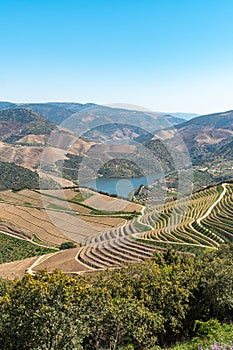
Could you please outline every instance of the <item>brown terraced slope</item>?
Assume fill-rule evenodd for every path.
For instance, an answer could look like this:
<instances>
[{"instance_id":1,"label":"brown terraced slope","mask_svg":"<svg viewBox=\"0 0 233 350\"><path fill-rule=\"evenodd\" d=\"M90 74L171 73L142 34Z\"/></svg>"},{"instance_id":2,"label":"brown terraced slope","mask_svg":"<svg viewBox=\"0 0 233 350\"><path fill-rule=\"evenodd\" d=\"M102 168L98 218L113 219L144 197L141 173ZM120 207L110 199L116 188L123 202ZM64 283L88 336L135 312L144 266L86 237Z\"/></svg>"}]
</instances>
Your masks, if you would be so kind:
<instances>
[{"instance_id":1,"label":"brown terraced slope","mask_svg":"<svg viewBox=\"0 0 233 350\"><path fill-rule=\"evenodd\" d=\"M77 243L77 248L64 251L58 251L37 259L33 264L29 261L27 267L32 274L42 268L47 268L51 271L55 268L59 268L68 273L82 273L86 271L94 271L100 269L119 267L126 262L136 262L143 261L151 257L156 249L164 249L169 246L184 252L194 253L198 249L217 249L221 243L232 241L233 237L233 214L232 210L233 200L233 185L229 183L224 183L196 193L190 197L186 197L176 201L167 203L163 206L154 206L143 208L141 215L132 219L118 215L104 215L99 212L93 213L86 207L70 202L72 206L72 214L64 208L59 207L59 199L54 196L54 191L51 198L43 194L42 196L53 200L44 205L50 206L49 215L44 209L40 209L40 214L37 219L34 212L39 209L23 206L21 202L30 197L31 203L38 206L38 193L30 191L24 191L17 196L22 196L21 201L17 198L19 205L14 206L12 217L25 217L24 224L19 220L15 227L21 226L24 235L26 230L25 226L27 221L32 221L31 232L27 226L27 231L33 233L37 225L37 236L40 240L54 245L71 239ZM5 191L3 195L5 203L0 204L10 213L10 204L6 204L6 200L16 200L16 195ZM4 263L0 268L0 275L6 275L6 267ZM85 218L92 218L91 229L85 223ZM42 221L47 226L47 230L39 230ZM11 263L11 273L20 263ZM71 189L66 195L72 198ZM58 225L51 223L51 217ZM81 216L83 227L79 222ZM83 203L89 202L87 198ZM55 229L50 229L53 224ZM65 223L63 227L61 221ZM58 227L63 228L63 232ZM28 235L28 239L33 237Z\"/></svg>"}]
</instances>

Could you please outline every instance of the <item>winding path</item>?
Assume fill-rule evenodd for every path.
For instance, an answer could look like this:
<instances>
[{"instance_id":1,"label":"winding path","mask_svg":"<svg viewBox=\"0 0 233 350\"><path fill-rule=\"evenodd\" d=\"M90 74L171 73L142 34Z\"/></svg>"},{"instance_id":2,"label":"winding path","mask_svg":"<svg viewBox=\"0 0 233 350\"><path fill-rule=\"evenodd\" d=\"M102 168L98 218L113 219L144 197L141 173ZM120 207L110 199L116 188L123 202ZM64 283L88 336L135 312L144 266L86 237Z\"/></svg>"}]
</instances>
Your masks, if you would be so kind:
<instances>
[{"instance_id":1,"label":"winding path","mask_svg":"<svg viewBox=\"0 0 233 350\"><path fill-rule=\"evenodd\" d=\"M227 184L225 183L222 184L223 188L223 191L217 200L212 204L204 215L197 219L197 222L200 226L201 224L200 222L206 218L206 217L210 215L215 206L221 201L225 194L227 190L226 187Z\"/></svg>"},{"instance_id":2,"label":"winding path","mask_svg":"<svg viewBox=\"0 0 233 350\"><path fill-rule=\"evenodd\" d=\"M56 254L60 253L62 251L58 251L56 252L44 255L39 256L37 260L29 267L29 269L28 267L26 272L32 275L35 274L35 271L33 271L33 268L40 264L41 263L47 260Z\"/></svg>"},{"instance_id":3,"label":"winding path","mask_svg":"<svg viewBox=\"0 0 233 350\"><path fill-rule=\"evenodd\" d=\"M146 208L144 205L141 211L141 215L137 218L137 222L138 222L143 225L147 227L150 227L153 231L154 229L154 227L152 225L143 223L141 220L144 215L144 210L145 212Z\"/></svg>"}]
</instances>

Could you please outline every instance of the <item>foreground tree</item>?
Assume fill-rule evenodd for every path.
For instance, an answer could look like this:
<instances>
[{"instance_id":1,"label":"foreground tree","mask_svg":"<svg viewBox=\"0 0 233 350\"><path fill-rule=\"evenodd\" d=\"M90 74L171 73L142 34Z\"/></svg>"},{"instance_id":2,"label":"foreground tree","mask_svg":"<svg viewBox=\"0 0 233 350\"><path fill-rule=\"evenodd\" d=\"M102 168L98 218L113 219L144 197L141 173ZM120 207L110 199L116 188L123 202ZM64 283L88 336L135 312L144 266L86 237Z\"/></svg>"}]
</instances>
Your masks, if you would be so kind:
<instances>
[{"instance_id":1,"label":"foreground tree","mask_svg":"<svg viewBox=\"0 0 233 350\"><path fill-rule=\"evenodd\" d=\"M86 324L82 322L83 316L79 300L74 293L82 293L85 288L81 280L68 277L58 271L51 275L46 272L41 272L34 277L28 275L21 280L13 283L8 289L8 293L1 298L0 304L1 308L0 339L2 350L33 349L48 349L55 350L82 349L81 344L84 336L88 331Z\"/></svg>"},{"instance_id":2,"label":"foreground tree","mask_svg":"<svg viewBox=\"0 0 233 350\"><path fill-rule=\"evenodd\" d=\"M152 259L140 264L128 264L119 269L100 272L82 277L70 277L58 271L51 274L45 271L40 271L36 276L27 275L21 280L11 282L0 280L0 341L2 350L77 350L132 349L136 350L153 349L158 345L164 348L181 339L192 335L192 330L196 320L207 321L213 317L221 321L232 320L233 300L232 288L233 282L232 260L233 256L232 246L222 247L219 251L205 254L200 258L189 255L179 254L172 249L165 252L156 254Z\"/></svg>"}]
</instances>

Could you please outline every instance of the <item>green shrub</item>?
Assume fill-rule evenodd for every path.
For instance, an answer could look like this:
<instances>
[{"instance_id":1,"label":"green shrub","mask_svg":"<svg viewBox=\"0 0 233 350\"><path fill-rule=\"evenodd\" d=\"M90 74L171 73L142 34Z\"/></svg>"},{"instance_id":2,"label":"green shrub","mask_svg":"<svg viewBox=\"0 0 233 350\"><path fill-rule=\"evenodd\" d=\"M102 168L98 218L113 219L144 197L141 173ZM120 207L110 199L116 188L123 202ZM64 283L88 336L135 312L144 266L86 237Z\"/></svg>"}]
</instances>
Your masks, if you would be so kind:
<instances>
[{"instance_id":1,"label":"green shrub","mask_svg":"<svg viewBox=\"0 0 233 350\"><path fill-rule=\"evenodd\" d=\"M77 246L72 242L65 242L61 244L59 248L61 250L69 249L74 248Z\"/></svg>"}]
</instances>

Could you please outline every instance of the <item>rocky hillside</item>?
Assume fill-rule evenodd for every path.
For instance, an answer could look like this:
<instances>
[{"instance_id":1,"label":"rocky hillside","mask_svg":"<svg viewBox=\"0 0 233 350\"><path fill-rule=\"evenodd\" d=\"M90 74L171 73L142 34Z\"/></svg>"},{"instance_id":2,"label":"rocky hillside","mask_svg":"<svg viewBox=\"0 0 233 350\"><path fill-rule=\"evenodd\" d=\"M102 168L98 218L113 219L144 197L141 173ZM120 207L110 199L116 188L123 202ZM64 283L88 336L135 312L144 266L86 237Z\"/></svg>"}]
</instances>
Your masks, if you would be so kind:
<instances>
[{"instance_id":1,"label":"rocky hillside","mask_svg":"<svg viewBox=\"0 0 233 350\"><path fill-rule=\"evenodd\" d=\"M189 148L195 146L206 144L216 144L220 142L229 137L233 136L233 111L224 112L207 115L202 116L194 118L182 124L177 125L177 128L180 134Z\"/></svg>"}]
</instances>

